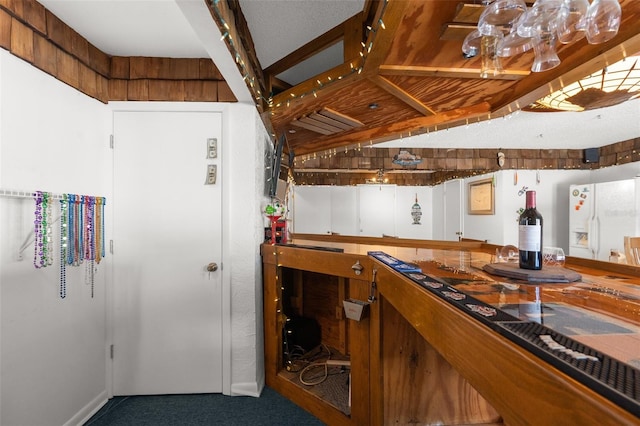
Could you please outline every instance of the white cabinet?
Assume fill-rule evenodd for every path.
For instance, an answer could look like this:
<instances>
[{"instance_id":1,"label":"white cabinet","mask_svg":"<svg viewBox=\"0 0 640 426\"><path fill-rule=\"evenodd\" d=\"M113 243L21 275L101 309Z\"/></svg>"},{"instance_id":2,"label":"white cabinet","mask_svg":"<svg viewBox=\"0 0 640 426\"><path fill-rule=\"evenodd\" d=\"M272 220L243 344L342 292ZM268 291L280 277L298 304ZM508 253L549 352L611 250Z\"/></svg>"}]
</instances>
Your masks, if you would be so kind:
<instances>
[{"instance_id":1,"label":"white cabinet","mask_svg":"<svg viewBox=\"0 0 640 426\"><path fill-rule=\"evenodd\" d=\"M293 209L293 232L299 234L309 233L312 234L326 234L331 233L331 196L330 187L302 186L294 186Z\"/></svg>"},{"instance_id":2,"label":"white cabinet","mask_svg":"<svg viewBox=\"0 0 640 426\"><path fill-rule=\"evenodd\" d=\"M359 209L360 228L359 233L360 236L376 237L382 237L383 235L396 236L395 215L395 209L396 185L358 185Z\"/></svg>"},{"instance_id":3,"label":"white cabinet","mask_svg":"<svg viewBox=\"0 0 640 426\"><path fill-rule=\"evenodd\" d=\"M331 196L331 232L343 235L358 235L358 204L356 187L352 186L334 186L329 187Z\"/></svg>"},{"instance_id":4,"label":"white cabinet","mask_svg":"<svg viewBox=\"0 0 640 426\"><path fill-rule=\"evenodd\" d=\"M293 223L293 232L299 234L328 234L332 233L351 236L381 237L385 235L419 239L431 239L434 220L432 212L433 200L431 187L399 187L395 185L360 185L356 186L294 186L291 206ZM415 201L416 195L419 199L423 214L420 225L412 225L411 209Z\"/></svg>"}]
</instances>

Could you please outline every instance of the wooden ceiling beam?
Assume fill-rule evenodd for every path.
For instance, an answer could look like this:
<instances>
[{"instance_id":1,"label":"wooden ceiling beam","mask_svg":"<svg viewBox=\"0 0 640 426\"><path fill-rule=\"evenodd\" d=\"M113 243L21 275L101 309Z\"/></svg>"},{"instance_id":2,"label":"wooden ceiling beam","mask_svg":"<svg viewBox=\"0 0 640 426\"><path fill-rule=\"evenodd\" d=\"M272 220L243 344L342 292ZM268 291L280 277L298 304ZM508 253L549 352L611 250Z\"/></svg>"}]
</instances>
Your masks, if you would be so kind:
<instances>
[{"instance_id":1,"label":"wooden ceiling beam","mask_svg":"<svg viewBox=\"0 0 640 426\"><path fill-rule=\"evenodd\" d=\"M299 119L295 119L291 121L291 125L309 130L318 133L325 135L330 135L336 133L336 131L325 128L314 124L311 120L306 120L304 116L303 118Z\"/></svg>"},{"instance_id":2,"label":"wooden ceiling beam","mask_svg":"<svg viewBox=\"0 0 640 426\"><path fill-rule=\"evenodd\" d=\"M356 126L349 124L343 122L326 115L320 114L313 114L314 119L335 127L337 127L343 130L351 130ZM362 123L359 124L362 126Z\"/></svg>"},{"instance_id":3,"label":"wooden ceiling beam","mask_svg":"<svg viewBox=\"0 0 640 426\"><path fill-rule=\"evenodd\" d=\"M271 104L272 113L279 113L276 110L286 106L302 109L306 106L319 103L314 98L314 94L321 91L325 96L330 90L340 88L347 84L351 83L357 75L357 70L361 62L361 58L356 58L351 61L346 62L307 80L302 82L288 90L273 96Z\"/></svg>"},{"instance_id":4,"label":"wooden ceiling beam","mask_svg":"<svg viewBox=\"0 0 640 426\"><path fill-rule=\"evenodd\" d=\"M485 117L490 111L491 105L485 101L476 105L456 109L426 117L420 117L407 120L400 122L395 122L388 125L375 128L368 128L337 135L333 137L323 137L315 141L302 145L296 146L295 151L297 156L321 151L336 148L363 143L370 141L375 144L398 138L398 137L404 133L412 132L419 133L432 126L440 125L478 117Z\"/></svg>"},{"instance_id":5,"label":"wooden ceiling beam","mask_svg":"<svg viewBox=\"0 0 640 426\"><path fill-rule=\"evenodd\" d=\"M453 68L421 66L387 65L380 65L379 75L388 75L423 77L472 78L480 78L480 68ZM494 80L519 80L531 74L531 70L506 70L502 73L488 78Z\"/></svg>"},{"instance_id":6,"label":"wooden ceiling beam","mask_svg":"<svg viewBox=\"0 0 640 426\"><path fill-rule=\"evenodd\" d=\"M225 41L231 55L235 57L239 73L245 77L246 85L256 102L256 106L259 112L263 112L266 107L266 99L267 87L263 72L255 55L255 48L245 20L237 0L229 0L232 1L207 2L208 9L221 34L224 34Z\"/></svg>"},{"instance_id":7,"label":"wooden ceiling beam","mask_svg":"<svg viewBox=\"0 0 640 426\"><path fill-rule=\"evenodd\" d=\"M368 78L376 85L399 99L417 111L426 116L432 115L436 114L433 110L392 82L385 78L379 75Z\"/></svg>"},{"instance_id":8,"label":"wooden ceiling beam","mask_svg":"<svg viewBox=\"0 0 640 426\"><path fill-rule=\"evenodd\" d=\"M385 1L379 3L375 16L375 21L372 26L373 30L369 32L365 45L372 48L365 56L363 71L365 75L377 73L380 66L386 58L388 54L399 27L401 26L405 10L410 2L404 1Z\"/></svg>"}]
</instances>

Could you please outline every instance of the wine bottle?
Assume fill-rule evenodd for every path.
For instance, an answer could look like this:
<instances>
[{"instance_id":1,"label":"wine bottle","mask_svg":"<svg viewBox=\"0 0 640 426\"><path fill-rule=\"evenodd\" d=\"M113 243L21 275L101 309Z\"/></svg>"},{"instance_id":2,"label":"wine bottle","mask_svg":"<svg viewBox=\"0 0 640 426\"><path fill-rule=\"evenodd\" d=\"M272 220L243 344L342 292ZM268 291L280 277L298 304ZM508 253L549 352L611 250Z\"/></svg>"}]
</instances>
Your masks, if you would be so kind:
<instances>
[{"instance_id":1,"label":"wine bottle","mask_svg":"<svg viewBox=\"0 0 640 426\"><path fill-rule=\"evenodd\" d=\"M542 216L536 209L536 191L526 191L526 208L519 217L519 267L524 269L541 270L543 262L542 247L542 236L543 220Z\"/></svg>"}]
</instances>

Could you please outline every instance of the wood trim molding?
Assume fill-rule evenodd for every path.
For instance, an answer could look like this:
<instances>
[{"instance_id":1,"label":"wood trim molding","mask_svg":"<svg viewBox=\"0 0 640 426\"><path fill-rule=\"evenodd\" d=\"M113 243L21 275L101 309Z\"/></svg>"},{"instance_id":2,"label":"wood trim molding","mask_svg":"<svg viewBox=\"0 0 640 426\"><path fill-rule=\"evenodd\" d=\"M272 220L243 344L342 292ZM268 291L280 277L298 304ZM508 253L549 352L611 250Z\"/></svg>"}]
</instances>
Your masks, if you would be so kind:
<instances>
[{"instance_id":1,"label":"wood trim molding","mask_svg":"<svg viewBox=\"0 0 640 426\"><path fill-rule=\"evenodd\" d=\"M411 153L423 159L422 163L407 168L393 163L393 156L399 153L400 148L369 148L357 150L337 151L329 156L317 156L303 160L295 159L293 177L298 185L330 185L345 186L363 184L380 170L384 170L387 183L405 186L428 186L437 185L447 180L474 176L504 170L590 170L640 161L640 137L604 146L599 148L599 162L586 164L583 160L584 149L501 149L506 158L503 168L499 167L496 159L497 149L465 149L411 148Z\"/></svg>"},{"instance_id":2,"label":"wood trim molding","mask_svg":"<svg viewBox=\"0 0 640 426\"><path fill-rule=\"evenodd\" d=\"M41 5L35 0L0 0L0 46L37 68L83 93L104 103L111 101L140 101L233 102L237 101L218 69L210 58L190 58L113 57L103 53Z\"/></svg>"}]
</instances>

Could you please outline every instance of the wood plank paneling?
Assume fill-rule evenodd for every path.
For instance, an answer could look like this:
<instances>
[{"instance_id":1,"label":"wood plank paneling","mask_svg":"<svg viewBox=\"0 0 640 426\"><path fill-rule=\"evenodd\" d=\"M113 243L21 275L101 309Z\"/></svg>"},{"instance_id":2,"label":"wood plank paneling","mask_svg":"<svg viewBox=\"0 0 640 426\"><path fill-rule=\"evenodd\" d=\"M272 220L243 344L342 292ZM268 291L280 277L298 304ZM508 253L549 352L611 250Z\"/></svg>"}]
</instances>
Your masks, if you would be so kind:
<instances>
[{"instance_id":1,"label":"wood plank paneling","mask_svg":"<svg viewBox=\"0 0 640 426\"><path fill-rule=\"evenodd\" d=\"M23 19L33 28L42 34L46 34L46 9L39 3L35 0L22 0L23 6Z\"/></svg>"},{"instance_id":2,"label":"wood plank paneling","mask_svg":"<svg viewBox=\"0 0 640 426\"><path fill-rule=\"evenodd\" d=\"M12 19L10 15L4 11L4 10L0 9L0 47L10 51L11 37L11 29Z\"/></svg>"},{"instance_id":3,"label":"wood plank paneling","mask_svg":"<svg viewBox=\"0 0 640 426\"><path fill-rule=\"evenodd\" d=\"M94 98L99 99L99 96L97 82L97 73L82 63L78 62L78 73L79 89L84 93Z\"/></svg>"},{"instance_id":4,"label":"wood plank paneling","mask_svg":"<svg viewBox=\"0 0 640 426\"><path fill-rule=\"evenodd\" d=\"M57 55L57 64L58 73L57 77L62 81L73 87L78 88L79 86L79 65L78 60L69 54L62 51L59 51Z\"/></svg>"},{"instance_id":5,"label":"wood plank paneling","mask_svg":"<svg viewBox=\"0 0 640 426\"><path fill-rule=\"evenodd\" d=\"M124 79L111 79L108 83L108 96L109 100L116 101L124 101L128 100L128 80Z\"/></svg>"},{"instance_id":6,"label":"wood plank paneling","mask_svg":"<svg viewBox=\"0 0 640 426\"><path fill-rule=\"evenodd\" d=\"M199 60L199 75L200 79L205 80L216 80L223 81L224 79L218 68L217 68L212 60L207 58L203 58Z\"/></svg>"},{"instance_id":7,"label":"wood plank paneling","mask_svg":"<svg viewBox=\"0 0 640 426\"><path fill-rule=\"evenodd\" d=\"M184 82L184 100L187 101L199 102L204 101L209 101L213 99L218 99L218 82L214 81L193 81L189 80Z\"/></svg>"},{"instance_id":8,"label":"wood plank paneling","mask_svg":"<svg viewBox=\"0 0 640 426\"><path fill-rule=\"evenodd\" d=\"M385 424L469 424L502 422L499 413L410 325L386 299L380 298L384 321L381 322L383 339L384 408Z\"/></svg>"},{"instance_id":9,"label":"wood plank paneling","mask_svg":"<svg viewBox=\"0 0 640 426\"><path fill-rule=\"evenodd\" d=\"M57 55L58 49L50 41L39 35L34 35L34 65L49 74L54 76L57 75Z\"/></svg>"},{"instance_id":10,"label":"wood plank paneling","mask_svg":"<svg viewBox=\"0 0 640 426\"><path fill-rule=\"evenodd\" d=\"M110 99L109 94L109 79L100 73L96 73L96 81L97 99L104 103L108 103Z\"/></svg>"},{"instance_id":11,"label":"wood plank paneling","mask_svg":"<svg viewBox=\"0 0 640 426\"><path fill-rule=\"evenodd\" d=\"M494 406L503 417L505 424L515 425L528 424L557 424L564 419L572 424L595 424L608 425L637 424L637 417L602 396L593 390L563 373L527 350L514 344L469 315L462 315L459 309L434 296L427 291L383 266L379 271L378 287L380 292L421 336L479 392Z\"/></svg>"},{"instance_id":12,"label":"wood plank paneling","mask_svg":"<svg viewBox=\"0 0 640 426\"><path fill-rule=\"evenodd\" d=\"M183 81L167 80L160 80L150 79L148 82L149 101L175 101L177 102L184 101L184 86Z\"/></svg>"},{"instance_id":13,"label":"wood plank paneling","mask_svg":"<svg viewBox=\"0 0 640 426\"><path fill-rule=\"evenodd\" d=\"M4 7L10 11L11 11L13 16L24 20L24 8L22 0L0 0L0 6Z\"/></svg>"},{"instance_id":14,"label":"wood plank paneling","mask_svg":"<svg viewBox=\"0 0 640 426\"><path fill-rule=\"evenodd\" d=\"M89 58L87 64L90 68L94 69L96 72L104 77L109 77L110 67L111 63L110 57L91 44L89 42L88 48L88 52Z\"/></svg>"},{"instance_id":15,"label":"wood plank paneling","mask_svg":"<svg viewBox=\"0 0 640 426\"><path fill-rule=\"evenodd\" d=\"M21 22L14 18L11 25L11 34L10 51L16 56L30 63L34 63L34 50L33 31Z\"/></svg>"},{"instance_id":16,"label":"wood plank paneling","mask_svg":"<svg viewBox=\"0 0 640 426\"><path fill-rule=\"evenodd\" d=\"M218 97L217 102L237 102L237 99L226 82L227 81L217 81L217 93Z\"/></svg>"},{"instance_id":17,"label":"wood plank paneling","mask_svg":"<svg viewBox=\"0 0 640 426\"><path fill-rule=\"evenodd\" d=\"M81 62L88 64L90 63L89 56L89 45L88 41L75 31L71 29L70 34L70 39L71 47L69 53L77 58Z\"/></svg>"},{"instance_id":18,"label":"wood plank paneling","mask_svg":"<svg viewBox=\"0 0 640 426\"><path fill-rule=\"evenodd\" d=\"M149 80L129 80L127 88L127 96L126 100L133 101L149 101Z\"/></svg>"},{"instance_id":19,"label":"wood plank paneling","mask_svg":"<svg viewBox=\"0 0 640 426\"><path fill-rule=\"evenodd\" d=\"M115 56L111 58L110 75L112 79L123 79L127 80L131 78L130 73L130 62L131 58Z\"/></svg>"},{"instance_id":20,"label":"wood plank paneling","mask_svg":"<svg viewBox=\"0 0 640 426\"><path fill-rule=\"evenodd\" d=\"M9 50L15 55L89 96L106 103L110 100L125 101L129 100L136 101L154 100L161 101L236 102L237 100L224 80L219 70L209 58L183 58L111 57L98 49L35 0L0 0L0 46Z\"/></svg>"},{"instance_id":21,"label":"wood plank paneling","mask_svg":"<svg viewBox=\"0 0 640 426\"><path fill-rule=\"evenodd\" d=\"M72 29L56 16L48 10L46 13L46 19L47 29L46 33L50 40L63 50L67 52L71 52L71 44L70 40L72 32Z\"/></svg>"}]
</instances>

